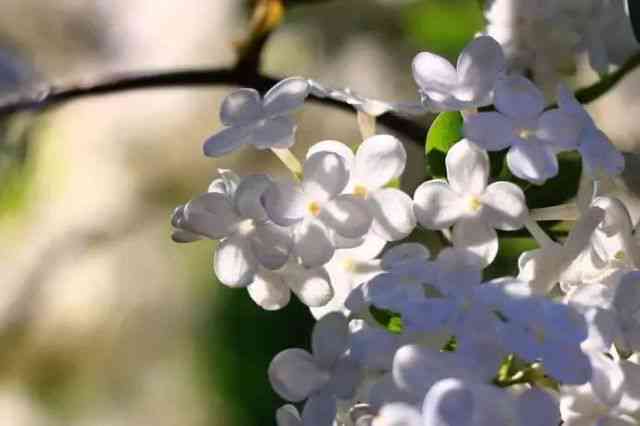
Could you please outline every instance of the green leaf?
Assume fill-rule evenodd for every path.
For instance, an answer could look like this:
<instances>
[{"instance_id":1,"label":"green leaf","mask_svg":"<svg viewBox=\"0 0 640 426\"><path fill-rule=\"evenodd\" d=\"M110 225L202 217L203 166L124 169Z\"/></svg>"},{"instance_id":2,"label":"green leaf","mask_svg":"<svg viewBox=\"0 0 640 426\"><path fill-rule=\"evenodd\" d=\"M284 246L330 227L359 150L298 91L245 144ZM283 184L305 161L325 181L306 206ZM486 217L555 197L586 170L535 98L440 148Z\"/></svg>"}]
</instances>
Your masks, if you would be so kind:
<instances>
[{"instance_id":1,"label":"green leaf","mask_svg":"<svg viewBox=\"0 0 640 426\"><path fill-rule=\"evenodd\" d=\"M446 173L445 160L446 154L452 146L463 138L463 119L461 113L457 112L444 112L439 114L432 124L427 134L426 147L427 172L429 176L438 177L445 177Z\"/></svg>"},{"instance_id":2,"label":"green leaf","mask_svg":"<svg viewBox=\"0 0 640 426\"><path fill-rule=\"evenodd\" d=\"M376 306L372 305L369 310L374 319L382 326L390 332L396 334L402 334L404 327L402 320L401 315L392 311L384 309L377 308Z\"/></svg>"}]
</instances>

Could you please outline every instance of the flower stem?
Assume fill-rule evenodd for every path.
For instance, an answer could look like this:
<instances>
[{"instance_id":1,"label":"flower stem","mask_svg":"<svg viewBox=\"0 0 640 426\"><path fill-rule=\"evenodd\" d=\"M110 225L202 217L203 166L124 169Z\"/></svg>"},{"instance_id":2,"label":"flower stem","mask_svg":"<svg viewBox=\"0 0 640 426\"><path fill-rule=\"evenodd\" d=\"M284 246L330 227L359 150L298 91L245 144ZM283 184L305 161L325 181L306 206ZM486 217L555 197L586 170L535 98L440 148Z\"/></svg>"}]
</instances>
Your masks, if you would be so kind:
<instances>
[{"instance_id":1,"label":"flower stem","mask_svg":"<svg viewBox=\"0 0 640 426\"><path fill-rule=\"evenodd\" d=\"M361 136L363 140L373 136L376 134L376 117L361 111L357 111L357 120Z\"/></svg>"},{"instance_id":2,"label":"flower stem","mask_svg":"<svg viewBox=\"0 0 640 426\"><path fill-rule=\"evenodd\" d=\"M289 149L283 149L271 148L271 150L282 162L291 172L297 180L302 180L303 171L301 163Z\"/></svg>"},{"instance_id":3,"label":"flower stem","mask_svg":"<svg viewBox=\"0 0 640 426\"><path fill-rule=\"evenodd\" d=\"M535 209L531 210L530 214L532 219L536 221L573 221L577 220L579 213L578 206L574 203L569 203L550 207Z\"/></svg>"},{"instance_id":4,"label":"flower stem","mask_svg":"<svg viewBox=\"0 0 640 426\"><path fill-rule=\"evenodd\" d=\"M543 248L551 247L556 244L546 233L538 224L532 217L529 217L525 223L525 226L530 233L542 249Z\"/></svg>"}]
</instances>

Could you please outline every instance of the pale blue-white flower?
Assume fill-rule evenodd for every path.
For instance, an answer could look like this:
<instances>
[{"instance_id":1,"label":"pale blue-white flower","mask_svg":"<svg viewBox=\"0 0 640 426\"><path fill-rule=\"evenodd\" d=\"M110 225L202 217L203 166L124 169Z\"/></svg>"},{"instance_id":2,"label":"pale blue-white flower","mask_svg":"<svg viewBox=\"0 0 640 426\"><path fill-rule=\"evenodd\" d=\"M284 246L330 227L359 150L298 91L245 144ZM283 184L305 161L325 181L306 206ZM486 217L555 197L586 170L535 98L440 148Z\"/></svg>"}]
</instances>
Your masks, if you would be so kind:
<instances>
[{"instance_id":1,"label":"pale blue-white flower","mask_svg":"<svg viewBox=\"0 0 640 426\"><path fill-rule=\"evenodd\" d=\"M529 80L521 76L515 75L499 79L495 91L495 112L484 112L470 116L464 124L464 133L466 138L488 151L497 151L509 148L506 158L507 165L512 173L519 178L541 185L547 180L557 175L559 168L556 152L576 148L579 134L574 117L559 110L545 111L545 100L541 91Z\"/></svg>"},{"instance_id":2,"label":"pale blue-white flower","mask_svg":"<svg viewBox=\"0 0 640 426\"><path fill-rule=\"evenodd\" d=\"M617 286L613 300L613 305L620 329L621 338L620 345L625 351L640 351L640 271L633 271L624 275Z\"/></svg>"},{"instance_id":3,"label":"pale blue-white flower","mask_svg":"<svg viewBox=\"0 0 640 426\"><path fill-rule=\"evenodd\" d=\"M197 235L220 241L215 249L214 270L217 277L223 284L233 287L245 287L253 281L257 270L261 267L271 270L280 269L288 260L292 245L292 238L288 229L270 221L260 201L261 196L273 183L269 177L264 175L251 175L240 180L229 178L215 181L210 188L210 192L200 195L175 211L172 223L179 231L178 236L185 241L192 241Z\"/></svg>"},{"instance_id":4,"label":"pale blue-white flower","mask_svg":"<svg viewBox=\"0 0 640 426\"><path fill-rule=\"evenodd\" d=\"M275 271L269 270L263 267L259 267L255 274L253 281L247 286L247 290L253 301L265 310L278 310L287 305L291 297L291 293L295 294L301 302L311 308L324 306L332 299L334 292L329 275L323 267L307 268L291 259L283 267Z\"/></svg>"},{"instance_id":5,"label":"pale blue-white flower","mask_svg":"<svg viewBox=\"0 0 640 426\"><path fill-rule=\"evenodd\" d=\"M361 377L360 367L346 354L349 342L349 332L347 320L342 314L333 312L325 316L315 324L312 334L312 354L302 349L288 349L277 354L272 361L268 370L269 380L274 390L283 398L292 402L306 401L302 414L303 425L320 426L331 425L337 414L336 398L347 399L353 395Z\"/></svg>"},{"instance_id":6,"label":"pale blue-white flower","mask_svg":"<svg viewBox=\"0 0 640 426\"><path fill-rule=\"evenodd\" d=\"M589 361L579 345L588 338L588 329L584 317L575 309L567 305L555 302L545 297L531 294L529 287L523 282L513 279L505 279L484 284L478 288L476 297L494 311L499 313L503 321L497 322L497 331L505 348L514 352L528 362L542 361L546 371L553 377L567 384L583 384L591 378L591 369Z\"/></svg>"},{"instance_id":7,"label":"pale blue-white flower","mask_svg":"<svg viewBox=\"0 0 640 426\"><path fill-rule=\"evenodd\" d=\"M488 185L490 166L488 154L467 140L462 140L454 145L448 152L445 160L448 180L432 180L424 183L417 188L414 195L414 206L417 219L420 224L429 229L441 230L453 226L452 239L455 246L469 249L482 258L486 264L490 264L496 257L498 249L498 239L495 229L508 230L515 230L522 227L528 214L523 191L517 186L508 182L496 182Z\"/></svg>"},{"instance_id":8,"label":"pale blue-white flower","mask_svg":"<svg viewBox=\"0 0 640 426\"><path fill-rule=\"evenodd\" d=\"M505 59L501 47L493 38L486 36L480 36L470 42L460 54L455 68L447 59L429 52L421 52L413 59L413 75L418 86L424 107L431 111L451 111L475 108L492 104L493 98L493 92L496 81L503 71L505 66Z\"/></svg>"},{"instance_id":9,"label":"pale blue-white flower","mask_svg":"<svg viewBox=\"0 0 640 426\"><path fill-rule=\"evenodd\" d=\"M307 80L299 77L292 77L281 81L269 90L262 98L256 90L247 88L234 91L223 100L220 113L220 120L227 127L206 140L204 144L204 153L208 156L218 157L231 152L245 145L252 145L259 149L277 148L282 149L291 147L294 143L295 124L289 115L297 109L302 106L311 89Z\"/></svg>"},{"instance_id":10,"label":"pale blue-white flower","mask_svg":"<svg viewBox=\"0 0 640 426\"><path fill-rule=\"evenodd\" d=\"M381 260L377 258L385 246L386 242L372 233L365 235L364 242L356 247L336 250L330 261L324 266L330 277L333 295L329 302L324 305L310 308L311 313L316 319L320 318L330 312L343 312L347 317L351 311L345 307L345 302L351 291L358 285L369 280L383 271L381 264Z\"/></svg>"},{"instance_id":11,"label":"pale blue-white flower","mask_svg":"<svg viewBox=\"0 0 640 426\"><path fill-rule=\"evenodd\" d=\"M349 171L342 157L332 152L317 152L305 160L304 167L304 178L300 184L289 181L278 182L270 187L263 195L263 203L270 219L278 225L291 227L294 241L293 254L299 257L302 263L309 268L325 264L331 259L338 245L333 237L334 232L339 237L350 239L360 238L368 232L371 226L372 218L368 205L363 199L342 193L349 180Z\"/></svg>"},{"instance_id":12,"label":"pale blue-white flower","mask_svg":"<svg viewBox=\"0 0 640 426\"><path fill-rule=\"evenodd\" d=\"M406 193L398 189L384 187L390 182L401 177L406 165L407 153L401 141L390 135L376 135L366 139L358 148L355 156L349 147L339 142L333 141L324 141L312 146L308 152L307 157L319 152L334 152L342 157L350 172L350 180L344 191L366 200L373 217L372 232L388 241L396 241L405 238L412 232L416 225L412 200Z\"/></svg>"},{"instance_id":13,"label":"pale blue-white flower","mask_svg":"<svg viewBox=\"0 0 640 426\"><path fill-rule=\"evenodd\" d=\"M574 94L566 86L561 84L558 89L558 104L561 111L573 118L573 131L578 134L578 141L577 148L582 157L585 171L592 177L597 179L602 176L616 176L621 174L625 166L625 160L623 156L611 142L604 132L597 128L593 120L581 103L577 101Z\"/></svg>"},{"instance_id":14,"label":"pale blue-white flower","mask_svg":"<svg viewBox=\"0 0 640 426\"><path fill-rule=\"evenodd\" d=\"M563 420L565 425L571 426L594 425L619 425L630 426L638 424L636 418L640 401L637 385L640 375L639 367L627 361L616 361L601 353L594 353L590 355L593 371L593 375L590 381L580 386L562 386L560 390L561 394L560 405Z\"/></svg>"}]
</instances>

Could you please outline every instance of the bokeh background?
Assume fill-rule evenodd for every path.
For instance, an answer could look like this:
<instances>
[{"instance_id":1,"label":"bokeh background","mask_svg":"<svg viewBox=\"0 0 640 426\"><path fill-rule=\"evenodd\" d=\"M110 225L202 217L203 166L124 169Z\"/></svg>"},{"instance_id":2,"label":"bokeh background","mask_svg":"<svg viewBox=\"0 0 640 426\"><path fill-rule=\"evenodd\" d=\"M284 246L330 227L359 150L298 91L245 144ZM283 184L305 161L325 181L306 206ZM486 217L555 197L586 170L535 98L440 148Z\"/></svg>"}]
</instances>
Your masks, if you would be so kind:
<instances>
[{"instance_id":1,"label":"bokeh background","mask_svg":"<svg viewBox=\"0 0 640 426\"><path fill-rule=\"evenodd\" d=\"M307 347L311 317L295 300L284 310L269 314L255 306L244 290L231 290L216 283L212 271L212 241L180 245L171 242L169 218L174 206L205 190L220 168L285 174L284 170L270 154L246 149L218 161L201 155L203 140L221 126L217 118L219 102L231 87L146 90L73 101L42 113L21 113L1 122L0 178L0 425L22 426L237 425L274 425L274 410L282 403L269 388L265 370L274 354L290 346ZM46 81L62 85L117 72L232 65L235 61L234 43L247 33L250 14L248 0L2 0L0 19L0 90L3 94ZM409 63L419 50L430 50L453 58L484 23L476 0L338 0L308 2L291 8L264 50L263 72L276 76L304 75L336 87L349 87L369 97L390 100L417 99ZM295 152L302 154L308 145L326 138L355 143L360 137L353 115L312 104L298 115L299 129ZM634 150L638 130L630 116L630 101L611 96L603 110L619 111L617 119L603 124L627 150ZM418 181L423 171L422 148L406 140L410 158L408 186ZM626 83L625 96L633 98L640 89L637 83ZM585 73L581 81L587 82L595 76Z\"/></svg>"}]
</instances>

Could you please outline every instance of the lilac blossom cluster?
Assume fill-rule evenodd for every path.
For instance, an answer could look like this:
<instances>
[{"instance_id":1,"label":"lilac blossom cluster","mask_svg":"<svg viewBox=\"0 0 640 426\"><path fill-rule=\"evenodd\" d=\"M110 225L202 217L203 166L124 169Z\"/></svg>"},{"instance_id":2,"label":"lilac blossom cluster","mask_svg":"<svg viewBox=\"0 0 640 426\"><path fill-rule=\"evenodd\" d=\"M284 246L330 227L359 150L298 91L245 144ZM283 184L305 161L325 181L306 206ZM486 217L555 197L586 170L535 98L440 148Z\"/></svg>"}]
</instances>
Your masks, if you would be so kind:
<instances>
[{"instance_id":1,"label":"lilac blossom cluster","mask_svg":"<svg viewBox=\"0 0 640 426\"><path fill-rule=\"evenodd\" d=\"M283 80L263 96L251 88L230 93L221 105L220 119L226 127L205 141L204 151L207 156L221 156L247 145L272 150L292 172L289 179L277 179L265 174L241 176L223 169L206 192L174 210L174 241L185 242L206 238L217 241L213 262L216 278L227 287L244 288L261 309L276 310L288 305L292 292L316 318L310 351L293 347L276 354L267 372L274 391L289 403L276 412L278 426L388 426L581 425L640 425L640 245L626 206L610 195L597 193L587 199L544 210L571 224L567 238L553 240L535 220L544 212L528 209L526 192L512 180L492 177L489 153L502 151L511 175L538 187L559 174L558 154L567 150L580 153L587 181L595 183L624 171L624 159L565 85L558 86L558 107L548 108L541 90L529 79L509 70L502 46L491 36L481 35L464 48L455 67L445 59L426 51L417 55L412 66L421 104L395 104L370 100L346 90L327 89L315 81L296 77ZM388 111L462 111L464 136L445 153L446 179L428 179L410 196L398 186L408 159L403 143L396 137L363 130L363 140L356 148L333 140L312 145L301 163L288 149L294 144L296 126L292 116L310 94L345 100L371 120ZM502 236L524 228L534 237L539 248L521 253L515 275L485 281L482 276L498 257ZM437 247L405 240L418 228L439 234L444 243ZM497 15L499 0L491 10Z\"/></svg>"}]
</instances>

